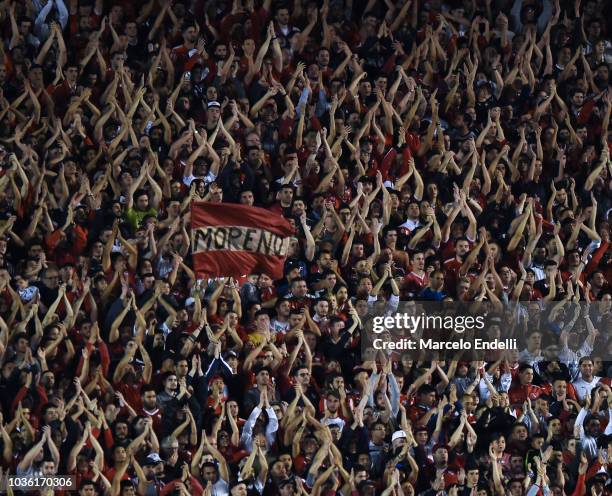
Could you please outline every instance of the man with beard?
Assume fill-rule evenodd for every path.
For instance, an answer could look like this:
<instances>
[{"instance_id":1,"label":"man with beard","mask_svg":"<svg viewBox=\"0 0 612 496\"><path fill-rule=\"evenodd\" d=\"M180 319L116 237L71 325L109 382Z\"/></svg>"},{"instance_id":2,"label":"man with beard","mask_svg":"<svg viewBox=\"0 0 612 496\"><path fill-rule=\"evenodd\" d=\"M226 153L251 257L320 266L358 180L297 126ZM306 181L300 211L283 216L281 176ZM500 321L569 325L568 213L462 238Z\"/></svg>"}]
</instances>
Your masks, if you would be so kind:
<instances>
[{"instance_id":1,"label":"man with beard","mask_svg":"<svg viewBox=\"0 0 612 496\"><path fill-rule=\"evenodd\" d=\"M580 411L575 421L575 425L579 430L579 436L583 451L585 452L589 459L597 458L598 452L597 438L601 435L601 422L596 414L591 414L589 409L590 403L589 400ZM612 427L609 423L603 435L608 435L612 432Z\"/></svg>"},{"instance_id":2,"label":"man with beard","mask_svg":"<svg viewBox=\"0 0 612 496\"><path fill-rule=\"evenodd\" d=\"M270 160L266 160L266 156L260 145L253 145L246 148L246 162L256 177L266 177L270 182L274 179L269 161ZM299 213L295 213L294 216L300 215Z\"/></svg>"},{"instance_id":3,"label":"man with beard","mask_svg":"<svg viewBox=\"0 0 612 496\"><path fill-rule=\"evenodd\" d=\"M420 218L420 206L418 200L413 200L408 203L407 210L407 220L399 227L406 231L405 234L409 234L421 225Z\"/></svg>"},{"instance_id":4,"label":"man with beard","mask_svg":"<svg viewBox=\"0 0 612 496\"><path fill-rule=\"evenodd\" d=\"M295 192L294 186L290 183L281 186L278 191L276 195L278 202L273 205L270 210L279 214L287 217L291 216L291 212L292 204ZM287 162L288 164L289 160L288 158Z\"/></svg>"},{"instance_id":5,"label":"man with beard","mask_svg":"<svg viewBox=\"0 0 612 496\"><path fill-rule=\"evenodd\" d=\"M263 366L256 370L255 371L255 385L245 393L243 400L244 411L249 412L257 405L260 400L260 395L262 390L269 387L270 377L271 368Z\"/></svg>"},{"instance_id":6,"label":"man with beard","mask_svg":"<svg viewBox=\"0 0 612 496\"><path fill-rule=\"evenodd\" d=\"M458 482L457 475L453 472L449 470L448 462L449 454L449 447L444 444L437 444L432 448L433 463L429 462L424 469L419 472L419 480L417 489L420 491L425 491L431 488L432 483L439 478L443 480L444 487L448 487Z\"/></svg>"},{"instance_id":7,"label":"man with beard","mask_svg":"<svg viewBox=\"0 0 612 496\"><path fill-rule=\"evenodd\" d=\"M194 25L190 24L186 24L182 30L183 43L180 45L173 48L170 56L173 61L177 71L179 74L183 72L187 64L193 59L192 66L196 62L200 55L199 48L196 48L196 44L198 36L198 31ZM163 7L167 9L169 5Z\"/></svg>"},{"instance_id":8,"label":"man with beard","mask_svg":"<svg viewBox=\"0 0 612 496\"><path fill-rule=\"evenodd\" d=\"M545 270L548 257L548 250L544 244L545 243L539 243L535 248L532 255L528 245L525 250L525 254L523 257L523 264L526 269L531 269L535 275L536 282L546 278Z\"/></svg>"},{"instance_id":9,"label":"man with beard","mask_svg":"<svg viewBox=\"0 0 612 496\"><path fill-rule=\"evenodd\" d=\"M158 433L161 426L162 420L161 412L157 405L157 394L154 386L146 383L141 390L141 402L142 406L138 413L141 416L147 417L152 419L154 432Z\"/></svg>"},{"instance_id":10,"label":"man with beard","mask_svg":"<svg viewBox=\"0 0 612 496\"><path fill-rule=\"evenodd\" d=\"M176 373L172 372L166 372L162 378L163 389L157 396L157 403L161 411L163 418L168 419L174 418L175 413L179 406L191 398L191 395L187 388L185 379L178 380Z\"/></svg>"},{"instance_id":11,"label":"man with beard","mask_svg":"<svg viewBox=\"0 0 612 496\"><path fill-rule=\"evenodd\" d=\"M590 287L590 294L588 295L591 301L595 301L601 298L605 293L610 291L610 287L605 275L604 271L600 270L595 270L591 275L589 279Z\"/></svg>"},{"instance_id":12,"label":"man with beard","mask_svg":"<svg viewBox=\"0 0 612 496\"><path fill-rule=\"evenodd\" d=\"M144 190L137 190L144 178L142 174L131 186L127 196L127 200L125 217L133 233L140 226L144 218L148 216L157 217L158 213L156 209L160 202L161 198L161 189L159 192L154 189L155 193L152 199L149 198L149 194ZM157 188L160 187L156 184Z\"/></svg>"},{"instance_id":13,"label":"man with beard","mask_svg":"<svg viewBox=\"0 0 612 496\"><path fill-rule=\"evenodd\" d=\"M155 125L157 126L152 126L149 132L148 139L151 148L154 152L159 153L166 150L166 144L164 141L164 128L160 125Z\"/></svg>"},{"instance_id":14,"label":"man with beard","mask_svg":"<svg viewBox=\"0 0 612 496\"><path fill-rule=\"evenodd\" d=\"M584 402L587 396L590 397L593 389L599 384L602 378L593 374L593 360L588 356L583 356L579 361L580 372L577 378L571 383L574 389L579 402ZM605 384L609 386L609 379L605 379Z\"/></svg>"},{"instance_id":15,"label":"man with beard","mask_svg":"<svg viewBox=\"0 0 612 496\"><path fill-rule=\"evenodd\" d=\"M456 283L460 275L460 271L465 261L465 259L470 250L470 243L467 237L460 237L455 240L454 245L454 256L444 261L443 265L444 269L444 280L448 288L452 288L456 286Z\"/></svg>"},{"instance_id":16,"label":"man with beard","mask_svg":"<svg viewBox=\"0 0 612 496\"><path fill-rule=\"evenodd\" d=\"M164 469L164 463L159 454L155 452L151 452L147 456L142 464L142 472L145 476L143 480L139 479L138 482L138 493L145 496L150 496L157 495L164 486L163 480L165 476Z\"/></svg>"},{"instance_id":17,"label":"man with beard","mask_svg":"<svg viewBox=\"0 0 612 496\"><path fill-rule=\"evenodd\" d=\"M311 319L316 323L322 333L326 332L328 328L329 316L329 300L323 297L319 298L314 306L314 314Z\"/></svg>"}]
</instances>

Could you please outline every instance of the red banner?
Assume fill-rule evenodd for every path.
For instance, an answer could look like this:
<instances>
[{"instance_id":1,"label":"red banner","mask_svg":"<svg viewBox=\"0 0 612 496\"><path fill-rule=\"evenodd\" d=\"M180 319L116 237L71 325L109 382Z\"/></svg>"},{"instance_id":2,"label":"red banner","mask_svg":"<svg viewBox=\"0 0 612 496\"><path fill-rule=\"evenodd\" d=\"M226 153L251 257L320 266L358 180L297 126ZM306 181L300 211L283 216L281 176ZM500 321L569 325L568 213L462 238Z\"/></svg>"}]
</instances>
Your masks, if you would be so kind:
<instances>
[{"instance_id":1,"label":"red banner","mask_svg":"<svg viewBox=\"0 0 612 496\"><path fill-rule=\"evenodd\" d=\"M199 276L210 277L240 277L245 275L265 273L275 279L283 277L283 266L288 251L290 238L294 233L294 229L285 218L262 208L233 204L205 202L193 202L191 208L191 241L194 270Z\"/></svg>"}]
</instances>

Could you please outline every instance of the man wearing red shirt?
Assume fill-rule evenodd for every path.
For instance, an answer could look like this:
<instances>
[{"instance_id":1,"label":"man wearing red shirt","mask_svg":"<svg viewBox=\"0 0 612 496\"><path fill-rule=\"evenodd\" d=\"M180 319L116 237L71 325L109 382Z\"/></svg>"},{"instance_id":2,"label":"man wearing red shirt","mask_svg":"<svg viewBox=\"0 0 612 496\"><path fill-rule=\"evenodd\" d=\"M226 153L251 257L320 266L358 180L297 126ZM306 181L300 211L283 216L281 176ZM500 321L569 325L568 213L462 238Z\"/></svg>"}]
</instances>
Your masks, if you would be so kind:
<instances>
[{"instance_id":1,"label":"man wearing red shirt","mask_svg":"<svg viewBox=\"0 0 612 496\"><path fill-rule=\"evenodd\" d=\"M424 384L417 390L417 400L414 405L408 409L408 417L414 426L425 426L436 411L435 405L436 403L436 393L434 388L428 384Z\"/></svg>"},{"instance_id":2,"label":"man wearing red shirt","mask_svg":"<svg viewBox=\"0 0 612 496\"><path fill-rule=\"evenodd\" d=\"M126 347L126 351L124 356L118 364L113 377L113 383L116 389L124 395L126 401L135 409L139 408L141 399L140 396L141 389L144 384L150 384L152 372L152 365L149 357L141 343L139 346L133 341L129 341ZM136 368L132 363L137 350L140 350L145 366Z\"/></svg>"},{"instance_id":3,"label":"man wearing red shirt","mask_svg":"<svg viewBox=\"0 0 612 496\"><path fill-rule=\"evenodd\" d=\"M284 184L280 189L277 195L278 202L271 206L269 209L270 210L281 215L289 216L290 211L294 194L294 187L290 184Z\"/></svg>"},{"instance_id":4,"label":"man wearing red shirt","mask_svg":"<svg viewBox=\"0 0 612 496\"><path fill-rule=\"evenodd\" d=\"M194 25L187 24L182 29L183 44L173 48L170 55L172 60L175 64L179 73L183 71L188 61L193 57L198 58L199 53L196 48L196 44L198 36L198 31Z\"/></svg>"},{"instance_id":5,"label":"man wearing red shirt","mask_svg":"<svg viewBox=\"0 0 612 496\"><path fill-rule=\"evenodd\" d=\"M423 252L417 252L412 255L411 265L413 270L404 278L404 290L408 294L417 295L429 282L428 274L424 271L425 263L425 257Z\"/></svg>"},{"instance_id":6,"label":"man wearing red shirt","mask_svg":"<svg viewBox=\"0 0 612 496\"><path fill-rule=\"evenodd\" d=\"M450 448L444 444L437 444L432 448L433 463L429 463L424 467L423 476L423 488L429 486L440 477L442 477L444 482L444 487L448 487L458 482L457 474L449 470L448 462Z\"/></svg>"},{"instance_id":7,"label":"man wearing red shirt","mask_svg":"<svg viewBox=\"0 0 612 496\"><path fill-rule=\"evenodd\" d=\"M154 386L150 384L145 384L141 390L141 400L142 406L138 413L141 416L148 417L152 419L154 432L158 433L161 426L162 419L161 412L157 405L157 399L156 390Z\"/></svg>"},{"instance_id":8,"label":"man wearing red shirt","mask_svg":"<svg viewBox=\"0 0 612 496\"><path fill-rule=\"evenodd\" d=\"M445 280L447 287L454 288L460 275L460 270L470 249L470 244L468 239L464 237L461 237L456 239L454 243L455 255L451 258L444 261L443 266L445 274Z\"/></svg>"},{"instance_id":9,"label":"man wearing red shirt","mask_svg":"<svg viewBox=\"0 0 612 496\"><path fill-rule=\"evenodd\" d=\"M64 74L65 78L63 82L57 86L52 91L52 96L55 106L54 108L56 115L63 117L68 107L71 98L77 95L77 81L79 73L79 68L77 62L71 63L69 61L64 70Z\"/></svg>"},{"instance_id":10,"label":"man wearing red shirt","mask_svg":"<svg viewBox=\"0 0 612 496\"><path fill-rule=\"evenodd\" d=\"M523 365L519 367L519 383L511 388L508 394L511 406L516 407L521 407L526 400L534 400L542 394L542 388L532 384L534 374L532 366L527 365Z\"/></svg>"}]
</instances>

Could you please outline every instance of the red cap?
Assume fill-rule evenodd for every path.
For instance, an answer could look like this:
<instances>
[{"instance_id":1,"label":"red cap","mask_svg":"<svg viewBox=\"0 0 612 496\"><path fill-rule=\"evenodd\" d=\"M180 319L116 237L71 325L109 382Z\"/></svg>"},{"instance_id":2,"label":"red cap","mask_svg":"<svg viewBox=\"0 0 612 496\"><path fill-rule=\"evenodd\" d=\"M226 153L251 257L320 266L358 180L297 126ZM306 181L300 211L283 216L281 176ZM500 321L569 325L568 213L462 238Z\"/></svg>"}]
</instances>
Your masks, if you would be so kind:
<instances>
[{"instance_id":1,"label":"red cap","mask_svg":"<svg viewBox=\"0 0 612 496\"><path fill-rule=\"evenodd\" d=\"M215 374L209 379L208 384L211 385L216 380L220 380L224 382L224 380L222 376L218 374Z\"/></svg>"}]
</instances>

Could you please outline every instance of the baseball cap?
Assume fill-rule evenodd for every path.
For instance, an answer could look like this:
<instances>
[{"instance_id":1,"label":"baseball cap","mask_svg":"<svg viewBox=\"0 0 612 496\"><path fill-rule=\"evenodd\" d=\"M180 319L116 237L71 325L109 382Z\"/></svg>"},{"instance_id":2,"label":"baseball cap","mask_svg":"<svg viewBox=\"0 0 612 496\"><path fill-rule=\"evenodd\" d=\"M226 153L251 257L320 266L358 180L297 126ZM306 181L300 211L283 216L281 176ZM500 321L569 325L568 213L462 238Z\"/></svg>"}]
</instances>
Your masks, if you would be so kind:
<instances>
[{"instance_id":1,"label":"baseball cap","mask_svg":"<svg viewBox=\"0 0 612 496\"><path fill-rule=\"evenodd\" d=\"M211 385L212 385L214 381L220 380L224 382L224 378L219 374L215 374L209 379L208 384Z\"/></svg>"},{"instance_id":2,"label":"baseball cap","mask_svg":"<svg viewBox=\"0 0 612 496\"><path fill-rule=\"evenodd\" d=\"M152 465L156 465L164 461L161 458L158 453L153 452L146 456L143 466Z\"/></svg>"},{"instance_id":3,"label":"baseball cap","mask_svg":"<svg viewBox=\"0 0 612 496\"><path fill-rule=\"evenodd\" d=\"M221 107L220 102L212 100L214 101L209 101L207 105L207 108L219 108Z\"/></svg>"},{"instance_id":4,"label":"baseball cap","mask_svg":"<svg viewBox=\"0 0 612 496\"><path fill-rule=\"evenodd\" d=\"M332 426L336 426L342 429L343 425L343 423L341 419L328 419L324 422L327 426L331 427Z\"/></svg>"},{"instance_id":5,"label":"baseball cap","mask_svg":"<svg viewBox=\"0 0 612 496\"><path fill-rule=\"evenodd\" d=\"M290 259L285 262L284 269L284 275L288 274L292 270L296 268L301 269L300 263L296 260L292 260Z\"/></svg>"},{"instance_id":6,"label":"baseball cap","mask_svg":"<svg viewBox=\"0 0 612 496\"><path fill-rule=\"evenodd\" d=\"M398 439L405 438L407 437L405 432L402 430L397 430L399 431L395 431L392 435L392 442L393 442Z\"/></svg>"}]
</instances>

